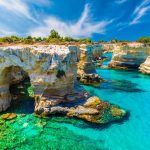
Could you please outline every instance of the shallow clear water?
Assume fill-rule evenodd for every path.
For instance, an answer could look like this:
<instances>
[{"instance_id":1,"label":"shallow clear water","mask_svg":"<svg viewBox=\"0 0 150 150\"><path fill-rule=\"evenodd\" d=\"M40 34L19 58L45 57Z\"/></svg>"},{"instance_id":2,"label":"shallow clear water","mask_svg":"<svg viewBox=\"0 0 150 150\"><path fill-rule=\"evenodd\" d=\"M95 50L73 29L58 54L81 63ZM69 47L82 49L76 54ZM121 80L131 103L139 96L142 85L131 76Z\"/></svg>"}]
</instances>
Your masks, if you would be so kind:
<instances>
[{"instance_id":1,"label":"shallow clear water","mask_svg":"<svg viewBox=\"0 0 150 150\"><path fill-rule=\"evenodd\" d=\"M101 64L105 65L109 65L107 64L111 61L112 55L112 53L104 53L106 54L102 54L108 58L108 59Z\"/></svg>"},{"instance_id":2,"label":"shallow clear water","mask_svg":"<svg viewBox=\"0 0 150 150\"><path fill-rule=\"evenodd\" d=\"M13 111L17 113L18 117L14 120L3 122L5 121L0 120L0 149L32 150L32 149L41 150L51 149L58 150L80 150L101 150L149 150L150 148L150 76L144 75L137 72L125 71L119 70L97 69L97 71L101 76L107 80L107 83L102 83L99 87L93 88L95 87L85 86L83 87L92 94L98 96L102 99L118 105L130 111L130 115L129 119L124 121L121 123L115 123L109 126L103 128L96 125L89 124L80 120L73 119L69 119L61 116L57 116L49 118L39 118L34 116L31 112L32 110L28 107L34 107L32 99L26 99L21 102L20 105L15 108L8 110L9 113Z\"/></svg>"},{"instance_id":3,"label":"shallow clear water","mask_svg":"<svg viewBox=\"0 0 150 150\"><path fill-rule=\"evenodd\" d=\"M99 131L95 131L95 137L103 139L105 142L105 146L108 147L113 150L126 150L130 149L141 150L146 150L150 149L150 77L136 72L123 71L113 70L100 69L96 71L103 77L108 80L108 83L103 83L99 88L85 87L88 91L95 95L99 96L101 99L108 100L109 102L117 104L126 109L130 111L130 115L129 120L126 121L121 124L114 124L110 127L106 129Z\"/></svg>"}]
</instances>

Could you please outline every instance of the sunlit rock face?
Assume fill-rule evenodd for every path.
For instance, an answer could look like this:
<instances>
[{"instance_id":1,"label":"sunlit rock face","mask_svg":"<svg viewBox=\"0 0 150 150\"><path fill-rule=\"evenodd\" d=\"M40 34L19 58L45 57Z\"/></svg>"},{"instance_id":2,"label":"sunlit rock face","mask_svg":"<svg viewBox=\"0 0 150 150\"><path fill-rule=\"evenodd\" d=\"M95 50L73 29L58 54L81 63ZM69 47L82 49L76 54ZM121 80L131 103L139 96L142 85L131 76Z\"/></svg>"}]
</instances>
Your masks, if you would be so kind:
<instances>
[{"instance_id":1,"label":"sunlit rock face","mask_svg":"<svg viewBox=\"0 0 150 150\"><path fill-rule=\"evenodd\" d=\"M49 46L31 46L25 47L21 46L7 47L1 47L0 50L0 94L1 92L0 99L0 111L4 111L10 106L11 96L9 90L9 86L14 83L16 83L22 80L26 74L29 76L31 84L33 87L35 95L43 98L48 99L52 96L63 96L68 93L71 93L73 90L74 81L76 77L76 69L77 69L76 65L78 57L78 48L75 46L68 46L70 47L62 46L58 46L53 45Z\"/></svg>"},{"instance_id":2,"label":"sunlit rock face","mask_svg":"<svg viewBox=\"0 0 150 150\"><path fill-rule=\"evenodd\" d=\"M144 62L148 55L148 53L147 49L143 50L145 49L142 50L136 49L131 50L127 49L123 49L121 50L116 50L113 52L113 56L112 59L109 64L109 67L113 68L122 69L138 69L139 66Z\"/></svg>"},{"instance_id":3,"label":"sunlit rock face","mask_svg":"<svg viewBox=\"0 0 150 150\"><path fill-rule=\"evenodd\" d=\"M118 50L121 50L124 46L120 44L104 43L102 45L104 51L111 52Z\"/></svg>"},{"instance_id":4,"label":"sunlit rock face","mask_svg":"<svg viewBox=\"0 0 150 150\"><path fill-rule=\"evenodd\" d=\"M100 45L81 45L80 48L80 58L79 60L77 73L78 75L78 79L81 83L89 85L95 85L101 82L102 80L96 72L95 68L95 63L93 61L95 57L101 57L102 55L102 46Z\"/></svg>"},{"instance_id":5,"label":"sunlit rock face","mask_svg":"<svg viewBox=\"0 0 150 150\"><path fill-rule=\"evenodd\" d=\"M144 73L145 74L149 74L150 76L150 56L148 56L146 60L143 64L141 64L139 68L140 72Z\"/></svg>"}]
</instances>

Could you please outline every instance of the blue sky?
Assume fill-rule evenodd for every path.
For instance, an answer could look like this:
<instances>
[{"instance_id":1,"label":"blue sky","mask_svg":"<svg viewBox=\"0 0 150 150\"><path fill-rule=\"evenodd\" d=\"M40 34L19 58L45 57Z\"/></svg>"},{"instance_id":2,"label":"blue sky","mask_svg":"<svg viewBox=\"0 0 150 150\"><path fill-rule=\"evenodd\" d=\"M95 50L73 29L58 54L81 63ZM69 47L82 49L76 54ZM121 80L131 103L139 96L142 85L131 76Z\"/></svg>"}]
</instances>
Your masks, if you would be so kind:
<instances>
[{"instance_id":1,"label":"blue sky","mask_svg":"<svg viewBox=\"0 0 150 150\"><path fill-rule=\"evenodd\" d=\"M0 0L0 36L11 35L16 35L25 36L29 35L36 36L47 36L51 29L55 29L63 36L71 36L76 38L85 37L90 37L94 40L101 40L99 39L109 40L113 38L125 39L130 40L134 40L142 36L150 36L150 0Z\"/></svg>"}]
</instances>

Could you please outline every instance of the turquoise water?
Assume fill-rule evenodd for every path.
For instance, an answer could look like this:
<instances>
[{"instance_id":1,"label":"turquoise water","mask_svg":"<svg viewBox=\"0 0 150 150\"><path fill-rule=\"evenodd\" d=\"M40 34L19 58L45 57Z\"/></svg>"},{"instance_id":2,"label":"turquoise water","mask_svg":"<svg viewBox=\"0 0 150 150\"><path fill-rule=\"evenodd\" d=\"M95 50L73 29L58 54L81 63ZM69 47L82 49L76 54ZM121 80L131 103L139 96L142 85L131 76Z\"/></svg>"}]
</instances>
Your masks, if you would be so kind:
<instances>
[{"instance_id":1,"label":"turquoise water","mask_svg":"<svg viewBox=\"0 0 150 150\"><path fill-rule=\"evenodd\" d=\"M108 58L108 59L101 64L105 65L109 65L107 64L111 61L112 55L112 53L104 53L106 54L102 54Z\"/></svg>"},{"instance_id":2,"label":"turquoise water","mask_svg":"<svg viewBox=\"0 0 150 150\"><path fill-rule=\"evenodd\" d=\"M104 127L100 127L97 125L89 124L80 120L75 119L71 119L61 116L55 116L48 118L41 118L35 117L32 113L33 109L29 109L34 107L33 101L27 97L21 101L19 105L15 107L8 110L8 112L14 112L18 114L18 117L14 120L3 122L5 121L0 120L0 150L6 149L10 150L14 149L15 150L46 150L50 149L55 150L95 150L149 150L150 148L150 76L144 75L137 72L125 71L120 70L102 69L97 69L97 71L101 76L107 80L107 82L102 84L98 87L83 86L84 88L92 94L98 96L102 99L118 105L130 111L130 115L129 119L124 121L121 123L115 123L109 126Z\"/></svg>"},{"instance_id":3,"label":"turquoise water","mask_svg":"<svg viewBox=\"0 0 150 150\"><path fill-rule=\"evenodd\" d=\"M110 127L106 129L99 131L94 131L93 130L94 134L93 138L100 138L104 140L105 142L105 146L110 148L112 150L128 150L132 149L137 150L146 150L150 149L150 84L150 77L136 72L125 71L111 70L102 69L98 69L97 72L103 77L108 80L108 83L103 83L99 88L85 87L87 91L88 91L93 94L96 95L105 100L108 100L109 102L117 104L126 109L130 111L130 115L129 120L126 121L121 124L114 124Z\"/></svg>"}]
</instances>

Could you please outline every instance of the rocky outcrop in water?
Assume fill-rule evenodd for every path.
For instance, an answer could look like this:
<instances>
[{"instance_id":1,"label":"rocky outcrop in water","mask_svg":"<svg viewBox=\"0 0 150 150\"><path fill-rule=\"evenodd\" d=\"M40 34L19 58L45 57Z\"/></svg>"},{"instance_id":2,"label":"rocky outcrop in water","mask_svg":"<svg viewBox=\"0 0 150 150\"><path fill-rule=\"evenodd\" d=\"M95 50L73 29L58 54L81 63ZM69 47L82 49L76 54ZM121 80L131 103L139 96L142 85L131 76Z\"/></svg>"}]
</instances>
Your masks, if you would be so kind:
<instances>
[{"instance_id":1,"label":"rocky outcrop in water","mask_svg":"<svg viewBox=\"0 0 150 150\"><path fill-rule=\"evenodd\" d=\"M122 69L138 69L139 66L144 62L147 57L148 53L147 55L147 51L146 49L144 50L145 49L141 50L135 50L137 49L132 50L128 50L124 49L125 50L117 50L113 52L113 57L109 64L109 67L113 68Z\"/></svg>"},{"instance_id":2,"label":"rocky outcrop in water","mask_svg":"<svg viewBox=\"0 0 150 150\"><path fill-rule=\"evenodd\" d=\"M96 85L103 81L103 79L97 74L95 69L96 67L94 62L92 61L97 57L101 57L102 55L102 46L100 45L81 45L80 48L80 56L78 65L78 69L77 73L78 75L77 79L82 83L88 85Z\"/></svg>"},{"instance_id":3,"label":"rocky outcrop in water","mask_svg":"<svg viewBox=\"0 0 150 150\"><path fill-rule=\"evenodd\" d=\"M0 50L0 112L6 110L11 104L12 96L10 92L10 87L14 84L21 82L25 77L29 77L34 92L35 102L35 113L39 115L63 114L69 117L75 117L83 119L91 122L98 123L106 123L110 122L114 120L122 119L126 114L126 112L116 106L110 104L102 101L98 97L90 98L88 93L79 88L74 88L76 82L77 74L77 64L80 55L80 61L78 67L82 64L82 59L84 67L80 70L87 73L86 74L93 72L92 75L92 82L99 77L93 77L94 72L95 74L95 69L94 65L91 61L91 55L92 46L85 48L90 50L81 49L81 55L79 49L77 46L58 46L54 45L46 46L27 46L1 47ZM88 58L86 55L88 52Z\"/></svg>"},{"instance_id":4,"label":"rocky outcrop in water","mask_svg":"<svg viewBox=\"0 0 150 150\"><path fill-rule=\"evenodd\" d=\"M140 65L139 69L140 71L141 72L145 74L150 74L150 56L148 56L148 57L144 63Z\"/></svg>"},{"instance_id":5,"label":"rocky outcrop in water","mask_svg":"<svg viewBox=\"0 0 150 150\"><path fill-rule=\"evenodd\" d=\"M62 101L58 101L54 100L49 101L44 99L42 100L35 100L37 101L35 110L36 114L43 115L60 114L64 114L69 117L74 117L78 118L94 123L98 123L102 124L109 123L116 120L123 119L127 114L127 112L117 106L113 105L112 105L109 103L101 100L97 97L91 97L79 94L77 94L73 96L75 96L75 99L73 100L67 101L69 100L63 99Z\"/></svg>"},{"instance_id":6,"label":"rocky outcrop in water","mask_svg":"<svg viewBox=\"0 0 150 150\"><path fill-rule=\"evenodd\" d=\"M88 99L86 101L83 105L84 106L78 106L74 108L70 108L70 109L67 114L67 116L71 117L75 117L86 120L87 121L95 123L99 123L103 124L104 123L108 123L115 120L122 119L122 118L126 113L125 111L116 106L112 105L111 105L107 102L105 102L101 100L97 97L93 96L95 97L91 97Z\"/></svg>"}]
</instances>

